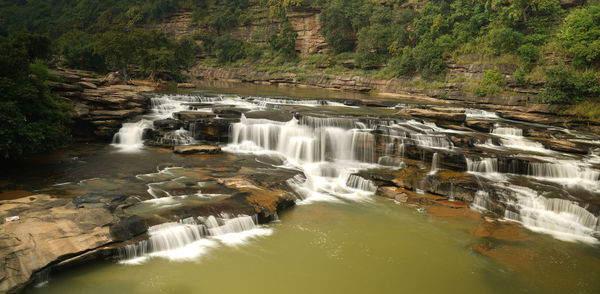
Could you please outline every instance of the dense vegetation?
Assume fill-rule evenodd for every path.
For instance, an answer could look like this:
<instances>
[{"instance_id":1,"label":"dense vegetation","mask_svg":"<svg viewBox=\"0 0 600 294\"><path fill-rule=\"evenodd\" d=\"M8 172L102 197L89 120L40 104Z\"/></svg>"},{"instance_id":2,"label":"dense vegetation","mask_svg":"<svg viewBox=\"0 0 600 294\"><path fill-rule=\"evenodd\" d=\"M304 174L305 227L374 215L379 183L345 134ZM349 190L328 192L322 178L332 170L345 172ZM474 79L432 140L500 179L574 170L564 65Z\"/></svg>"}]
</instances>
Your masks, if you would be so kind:
<instances>
[{"instance_id":1,"label":"dense vegetation","mask_svg":"<svg viewBox=\"0 0 600 294\"><path fill-rule=\"evenodd\" d=\"M408 80L410 84L431 88L449 81L467 84L462 90L482 97L507 93L508 85L545 90L540 96L541 101L569 105L580 103L595 105L600 95L600 3L596 0L576 0L569 6L561 6L560 0L432 0L428 1L394 0L108 0L38 0L22 1L0 0L0 33L3 43L2 62L20 62L17 70L15 76L3 77L3 111L19 105L12 90L17 80L30 90L33 84L38 92L27 97L41 96L40 105L47 105L49 111L60 115L47 117L54 122L63 123L67 120L60 103L49 95L43 85L48 76L42 71L44 63L51 62L70 67L100 72L117 71L142 78L154 78L157 74L180 81L186 79L181 73L195 64L199 57L204 64L214 66L243 66L273 72L295 72L300 77L317 71L329 74L350 74L389 78L398 77ZM320 20L323 34L329 46L326 52L299 58L295 49L296 35L286 13L300 5L321 9ZM199 31L175 41L162 32L149 29L169 15L180 10L190 11ZM487 70L477 79L462 80L447 69L449 63L486 65ZM3 157L39 151L41 147L26 143L8 146L10 140L3 140ZM44 131L45 138L61 138L65 132L55 124L46 123L54 131ZM32 107L31 113L22 113L28 123L33 121L34 114L46 111L41 107ZM236 29L253 23L262 25L246 34ZM26 61L11 57L24 50L41 50L28 53ZM46 40L43 47L31 46L35 40ZM506 68L516 68L515 72L506 72ZM3 137L18 126L9 131L3 130ZM33 139L22 140L31 143Z\"/></svg>"},{"instance_id":2,"label":"dense vegetation","mask_svg":"<svg viewBox=\"0 0 600 294\"><path fill-rule=\"evenodd\" d=\"M47 82L51 77L44 63L49 55L50 40L45 37L25 32L16 32L8 36L0 36L0 160L12 158L28 154L50 150L64 143L68 138L68 130L66 126L69 122L70 110L69 105L50 93Z\"/></svg>"}]
</instances>

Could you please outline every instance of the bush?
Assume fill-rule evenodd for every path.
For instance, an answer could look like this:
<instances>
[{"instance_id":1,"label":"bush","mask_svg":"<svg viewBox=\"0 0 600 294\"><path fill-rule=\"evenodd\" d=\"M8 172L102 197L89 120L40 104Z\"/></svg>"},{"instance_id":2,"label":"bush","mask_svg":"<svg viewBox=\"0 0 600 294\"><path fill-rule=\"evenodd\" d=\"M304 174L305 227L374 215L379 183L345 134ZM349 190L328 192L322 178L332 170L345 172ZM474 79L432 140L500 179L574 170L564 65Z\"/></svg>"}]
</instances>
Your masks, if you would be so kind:
<instances>
[{"instance_id":1,"label":"bush","mask_svg":"<svg viewBox=\"0 0 600 294\"><path fill-rule=\"evenodd\" d=\"M484 76L482 80L479 84L475 91L475 94L480 97L483 97L500 93L506 84L504 80L504 75L498 72L497 67L492 70L484 70Z\"/></svg>"},{"instance_id":2,"label":"bush","mask_svg":"<svg viewBox=\"0 0 600 294\"><path fill-rule=\"evenodd\" d=\"M95 43L94 36L77 30L76 31L72 31L62 36L58 41L58 52L65 58L64 62L66 66L80 69L84 69L96 71L104 71L106 68L103 57L94 52Z\"/></svg>"},{"instance_id":3,"label":"bush","mask_svg":"<svg viewBox=\"0 0 600 294\"><path fill-rule=\"evenodd\" d=\"M292 27L289 21L284 21L281 25L280 32L271 34L268 39L268 42L272 49L285 57L292 58L296 56L296 52L295 49L297 33L293 31Z\"/></svg>"},{"instance_id":4,"label":"bush","mask_svg":"<svg viewBox=\"0 0 600 294\"><path fill-rule=\"evenodd\" d=\"M519 47L518 52L519 50L521 60L528 66L536 62L537 59L539 54L539 48L531 43L527 43Z\"/></svg>"},{"instance_id":5,"label":"bush","mask_svg":"<svg viewBox=\"0 0 600 294\"><path fill-rule=\"evenodd\" d=\"M522 43L524 38L523 34L508 27L503 27L490 30L487 35L487 38L496 55L499 55L503 53L510 53L515 51Z\"/></svg>"},{"instance_id":6,"label":"bush","mask_svg":"<svg viewBox=\"0 0 600 294\"><path fill-rule=\"evenodd\" d=\"M324 37L335 53L353 51L356 46L356 35L359 28L364 26L367 23L370 13L363 11L368 8L362 0L332 0L326 2L320 14L320 20Z\"/></svg>"},{"instance_id":7,"label":"bush","mask_svg":"<svg viewBox=\"0 0 600 294\"><path fill-rule=\"evenodd\" d=\"M544 102L558 104L568 104L585 100L589 98L595 98L600 96L600 84L598 80L598 76L595 72L588 71L581 73L575 72L563 64L551 68L546 71L547 82L546 83L546 89L544 93L542 93L541 97Z\"/></svg>"},{"instance_id":8,"label":"bush","mask_svg":"<svg viewBox=\"0 0 600 294\"><path fill-rule=\"evenodd\" d=\"M229 35L224 35L219 37L215 41L215 51L218 62L222 64L230 63L246 57L244 48L245 46L245 42L241 40L235 38Z\"/></svg>"},{"instance_id":9,"label":"bush","mask_svg":"<svg viewBox=\"0 0 600 294\"><path fill-rule=\"evenodd\" d=\"M572 11L566 18L561 27L561 30L558 36L562 44L573 57L574 64L579 67L590 66L599 67L600 61L600 5L590 5Z\"/></svg>"},{"instance_id":10,"label":"bush","mask_svg":"<svg viewBox=\"0 0 600 294\"><path fill-rule=\"evenodd\" d=\"M385 26L380 24L376 24L369 27L362 28L358 34L358 39L357 56L356 61L359 67L366 69L372 68L385 62L389 56L388 49L394 40L394 30L388 26Z\"/></svg>"}]
</instances>

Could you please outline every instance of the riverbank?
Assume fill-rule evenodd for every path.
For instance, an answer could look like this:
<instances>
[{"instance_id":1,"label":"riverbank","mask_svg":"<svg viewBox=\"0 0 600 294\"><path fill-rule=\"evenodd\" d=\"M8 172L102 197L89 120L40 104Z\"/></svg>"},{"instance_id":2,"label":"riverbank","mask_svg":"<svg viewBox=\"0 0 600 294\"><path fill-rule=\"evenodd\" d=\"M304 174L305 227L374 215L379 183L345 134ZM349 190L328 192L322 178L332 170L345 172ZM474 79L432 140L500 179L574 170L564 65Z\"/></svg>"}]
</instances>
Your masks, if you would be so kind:
<instances>
[{"instance_id":1,"label":"riverbank","mask_svg":"<svg viewBox=\"0 0 600 294\"><path fill-rule=\"evenodd\" d=\"M537 95L539 91L521 89L517 88L514 94L500 94L487 97L479 97L462 89L463 85L456 83L448 83L436 84L435 90L426 86L416 87L410 80L395 78L389 80L363 76L341 75L333 75L317 72L313 74L281 73L271 73L254 70L248 67L240 68L220 68L201 65L196 65L189 73L197 85L202 85L202 81L219 81L237 83L249 83L282 87L308 87L369 94L360 98L366 102L372 98L375 101L411 101L415 103L445 104L476 108L496 112L504 118L533 123L542 123L550 125L571 128L600 134L600 122L596 120L585 119L575 115L565 115L565 106L540 103ZM457 67L463 75L468 76L482 75L486 67Z\"/></svg>"}]
</instances>

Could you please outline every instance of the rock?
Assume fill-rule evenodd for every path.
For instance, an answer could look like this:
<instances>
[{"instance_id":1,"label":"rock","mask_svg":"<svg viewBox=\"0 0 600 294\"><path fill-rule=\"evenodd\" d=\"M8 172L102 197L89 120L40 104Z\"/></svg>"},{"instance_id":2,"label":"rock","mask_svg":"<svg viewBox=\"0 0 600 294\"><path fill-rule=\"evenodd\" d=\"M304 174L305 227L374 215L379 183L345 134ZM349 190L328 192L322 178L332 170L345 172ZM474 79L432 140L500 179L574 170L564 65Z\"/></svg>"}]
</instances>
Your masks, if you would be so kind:
<instances>
[{"instance_id":1,"label":"rock","mask_svg":"<svg viewBox=\"0 0 600 294\"><path fill-rule=\"evenodd\" d=\"M239 122L239 119L235 118L207 118L205 119L200 119L190 122L189 129L191 131L193 139L215 142L227 142L229 137L229 133L230 125L233 123Z\"/></svg>"},{"instance_id":2,"label":"rock","mask_svg":"<svg viewBox=\"0 0 600 294\"><path fill-rule=\"evenodd\" d=\"M183 123L182 121L169 118L165 119L163 119L154 121L153 124L156 128L163 130L177 130L183 127Z\"/></svg>"},{"instance_id":3,"label":"rock","mask_svg":"<svg viewBox=\"0 0 600 294\"><path fill-rule=\"evenodd\" d=\"M83 81L79 81L81 82L77 82L77 85L81 86L82 88L91 89L97 89L97 86L94 84L89 82Z\"/></svg>"},{"instance_id":4,"label":"rock","mask_svg":"<svg viewBox=\"0 0 600 294\"><path fill-rule=\"evenodd\" d=\"M583 154L588 154L589 150L588 147L571 141L565 140L554 139L536 138L536 140L542 143L546 147L552 150L570 153Z\"/></svg>"},{"instance_id":5,"label":"rock","mask_svg":"<svg viewBox=\"0 0 600 294\"><path fill-rule=\"evenodd\" d=\"M192 122L197 120L216 117L215 113L201 112L187 111L184 111L180 112L174 113L174 117L179 120L187 122Z\"/></svg>"},{"instance_id":6,"label":"rock","mask_svg":"<svg viewBox=\"0 0 600 294\"><path fill-rule=\"evenodd\" d=\"M195 88L196 86L194 84L190 83L178 83L177 86L177 88Z\"/></svg>"},{"instance_id":7,"label":"rock","mask_svg":"<svg viewBox=\"0 0 600 294\"><path fill-rule=\"evenodd\" d=\"M122 84L123 82L121 75L115 72L111 72L106 75L103 80L103 83L107 85L113 85Z\"/></svg>"},{"instance_id":8,"label":"rock","mask_svg":"<svg viewBox=\"0 0 600 294\"><path fill-rule=\"evenodd\" d=\"M490 121L482 120L471 120L469 119L464 122L466 126L475 130L487 133L490 133L491 131L494 127L494 122Z\"/></svg>"},{"instance_id":9,"label":"rock","mask_svg":"<svg viewBox=\"0 0 600 294\"><path fill-rule=\"evenodd\" d=\"M358 100L357 100L351 99L353 100L344 100L343 103L344 105L349 106L359 106L363 104L362 101Z\"/></svg>"},{"instance_id":10,"label":"rock","mask_svg":"<svg viewBox=\"0 0 600 294\"><path fill-rule=\"evenodd\" d=\"M216 154L221 152L221 151L220 147L212 145L180 145L173 148L173 152L177 154L198 154L196 153L205 154Z\"/></svg>"},{"instance_id":11,"label":"rock","mask_svg":"<svg viewBox=\"0 0 600 294\"><path fill-rule=\"evenodd\" d=\"M134 115L141 114L144 112L144 109L138 108L133 108L135 109L113 110L95 110L90 112L90 115L96 118L97 119L124 119L130 117Z\"/></svg>"},{"instance_id":12,"label":"rock","mask_svg":"<svg viewBox=\"0 0 600 294\"><path fill-rule=\"evenodd\" d=\"M68 259L76 259L82 256L87 252L117 241L111 236L110 227L120 222L122 217L127 220L127 215L119 208L111 212L105 204L117 201L114 197L104 198L98 195L90 195L74 200L53 198L48 195L33 195L13 200L0 201L0 219L18 215L18 220L0 223L0 293L15 293L20 291L31 282L33 274ZM145 231L138 220L125 221L130 233L139 234Z\"/></svg>"},{"instance_id":13,"label":"rock","mask_svg":"<svg viewBox=\"0 0 600 294\"><path fill-rule=\"evenodd\" d=\"M146 220L136 215L132 215L111 226L110 229L110 233L114 241L126 241L138 235L140 235L146 232L148 227Z\"/></svg>"},{"instance_id":14,"label":"rock","mask_svg":"<svg viewBox=\"0 0 600 294\"><path fill-rule=\"evenodd\" d=\"M408 196L405 192L401 192L402 190L396 187L384 186L380 187L379 187L377 191L377 195L378 195L395 200L402 203L406 203L408 200Z\"/></svg>"},{"instance_id":15,"label":"rock","mask_svg":"<svg viewBox=\"0 0 600 294\"><path fill-rule=\"evenodd\" d=\"M406 107L398 111L397 115L405 117L414 117L425 118L444 121L449 121L459 123L464 123L466 119L466 115L463 108L462 111L458 111L452 108L433 108L429 109L425 108L410 107Z\"/></svg>"},{"instance_id":16,"label":"rock","mask_svg":"<svg viewBox=\"0 0 600 294\"><path fill-rule=\"evenodd\" d=\"M240 117L242 113L248 112L250 110L249 109L230 107L215 107L211 110L216 114L221 115L225 115L231 117Z\"/></svg>"},{"instance_id":17,"label":"rock","mask_svg":"<svg viewBox=\"0 0 600 294\"><path fill-rule=\"evenodd\" d=\"M245 113L246 118L261 119L267 119L281 122L285 122L289 121L294 117L292 113L281 110L263 110L259 111L252 111Z\"/></svg>"}]
</instances>

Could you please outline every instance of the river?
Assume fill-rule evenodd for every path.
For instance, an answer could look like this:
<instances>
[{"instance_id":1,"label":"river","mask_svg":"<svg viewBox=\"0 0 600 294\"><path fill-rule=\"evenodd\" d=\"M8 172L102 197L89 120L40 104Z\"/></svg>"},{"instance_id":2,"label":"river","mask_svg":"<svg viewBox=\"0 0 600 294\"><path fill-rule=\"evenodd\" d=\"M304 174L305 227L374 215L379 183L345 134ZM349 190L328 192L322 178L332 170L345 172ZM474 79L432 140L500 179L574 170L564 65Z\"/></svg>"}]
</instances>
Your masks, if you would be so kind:
<instances>
[{"instance_id":1,"label":"river","mask_svg":"<svg viewBox=\"0 0 600 294\"><path fill-rule=\"evenodd\" d=\"M119 260L95 262L42 277L36 286L28 288L25 293L230 293L235 292L344 293L600 293L600 251L598 247L598 158L594 152L599 136L552 127L505 120L490 112L466 109L467 124L477 121L490 131L466 129L464 123L447 123L416 118L398 118L395 113L412 107L402 100L363 107L350 99L363 99L369 96L311 89L277 89L266 87L211 86L207 91L154 96L150 113L124 125L112 144L74 144L50 155L35 157L12 168L10 175L3 174L4 186L17 191L41 192L68 198L92 193L126 195L136 202L128 210L147 219L151 225L148 240L137 241L120 250ZM256 217L223 214L169 220L167 213L185 207L199 207L229 198L229 192L218 179L248 179L269 187L283 187L297 197L296 206L280 213L269 223L259 225ZM211 113L221 109L210 121L230 119L225 141L220 144L225 153L213 155L178 155L165 148L144 146L144 129L155 128L153 123L181 112ZM178 145L194 143L206 133L196 122L181 129L160 132L153 141ZM586 145L587 154L551 150L538 132ZM393 200L375 195L377 188L392 185L399 192ZM275 119L272 112L295 113L291 116Z\"/></svg>"}]
</instances>

